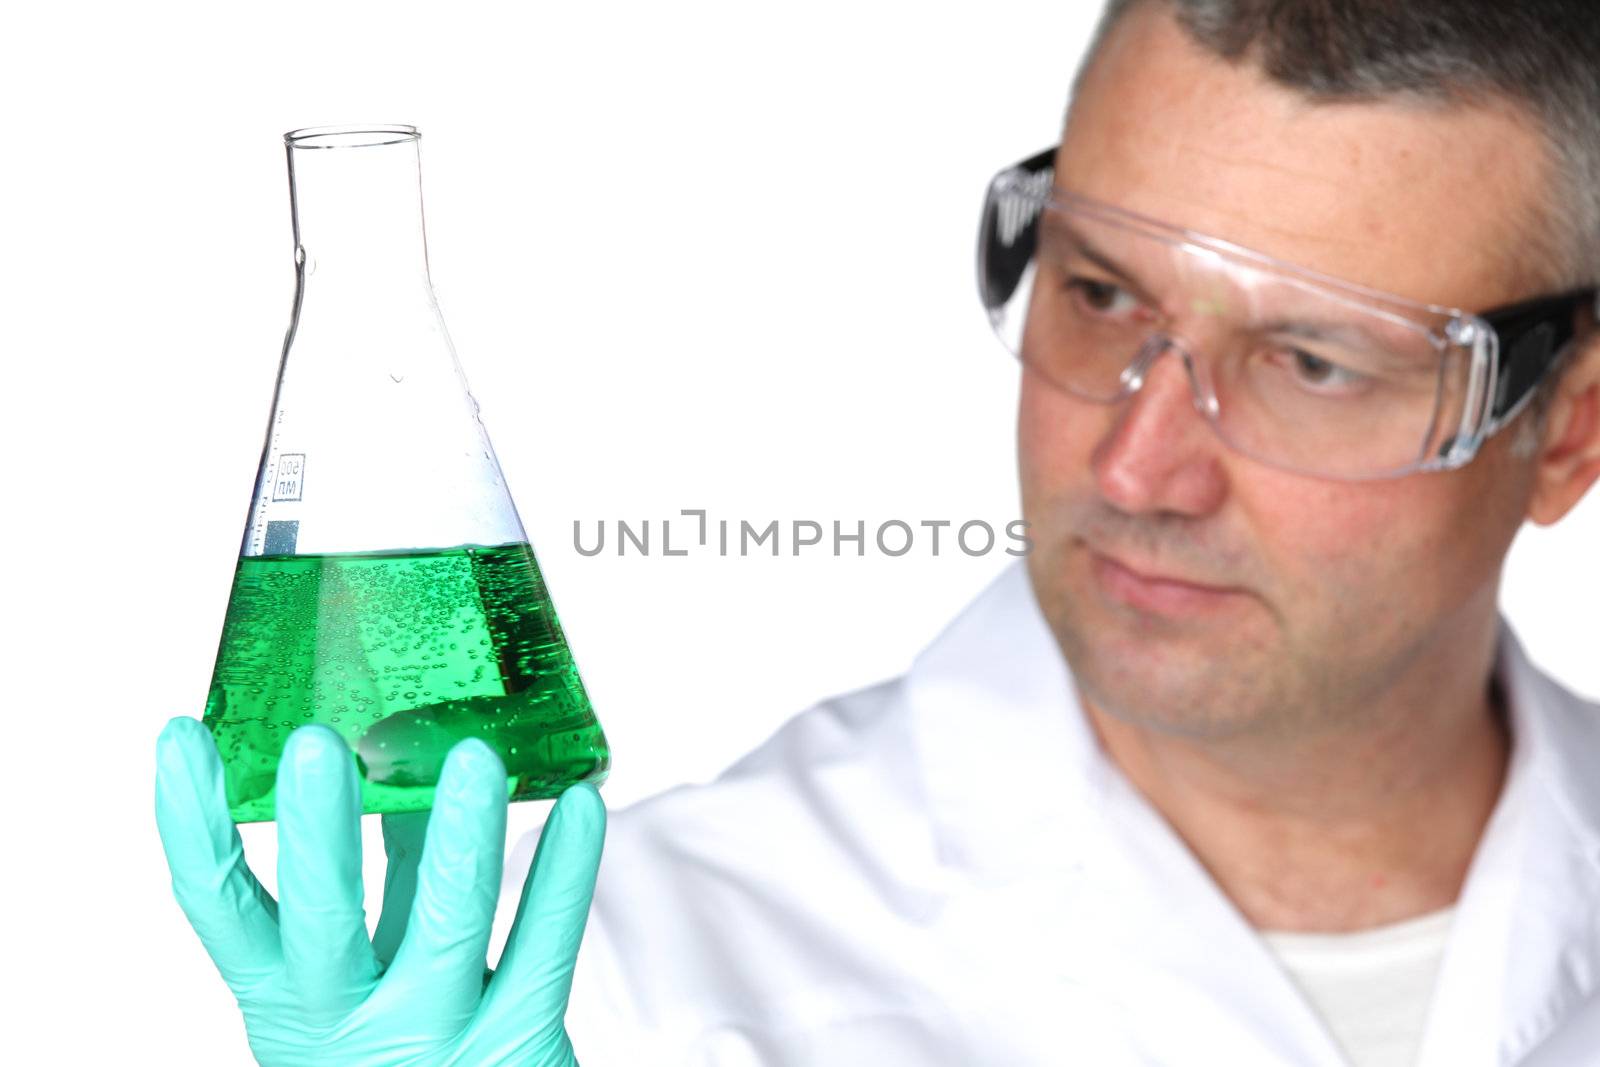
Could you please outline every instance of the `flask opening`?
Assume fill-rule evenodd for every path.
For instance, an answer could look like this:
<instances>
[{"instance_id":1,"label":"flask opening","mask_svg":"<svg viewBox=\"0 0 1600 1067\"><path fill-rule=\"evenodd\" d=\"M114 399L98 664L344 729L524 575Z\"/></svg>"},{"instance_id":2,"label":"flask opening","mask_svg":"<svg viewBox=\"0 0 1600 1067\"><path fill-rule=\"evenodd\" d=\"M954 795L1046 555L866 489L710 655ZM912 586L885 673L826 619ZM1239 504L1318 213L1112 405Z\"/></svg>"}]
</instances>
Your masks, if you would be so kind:
<instances>
[{"instance_id":1,"label":"flask opening","mask_svg":"<svg viewBox=\"0 0 1600 1067\"><path fill-rule=\"evenodd\" d=\"M417 140L420 136L416 127L409 125L383 125L361 124L311 127L290 131L284 134L284 142L291 147L303 149L325 149L379 146Z\"/></svg>"}]
</instances>

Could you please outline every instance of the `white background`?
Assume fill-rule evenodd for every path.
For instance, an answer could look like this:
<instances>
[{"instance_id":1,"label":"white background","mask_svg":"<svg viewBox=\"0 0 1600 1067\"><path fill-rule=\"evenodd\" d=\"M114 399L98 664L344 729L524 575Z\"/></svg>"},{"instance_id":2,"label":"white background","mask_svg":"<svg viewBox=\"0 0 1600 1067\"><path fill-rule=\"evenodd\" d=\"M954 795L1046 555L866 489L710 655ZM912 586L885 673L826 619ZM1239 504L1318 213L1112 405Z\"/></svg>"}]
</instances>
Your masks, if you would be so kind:
<instances>
[{"instance_id":1,"label":"white background","mask_svg":"<svg viewBox=\"0 0 1600 1067\"><path fill-rule=\"evenodd\" d=\"M1052 141L1093 5L1015 1L962 7L920 4L306 4L37 5L8 17L0 47L0 87L9 103L2 152L8 673L4 946L10 988L8 1038L34 1062L248 1063L236 1009L172 900L151 813L153 739L168 716L201 711L268 410L293 281L282 131L331 122L409 122L420 126L432 264L441 304L617 759L605 796L614 807L678 782L704 779L815 699L895 674L1009 558L916 550L906 557L586 558L573 551L572 520L661 519L696 506L733 521L985 519L998 526L1017 516L1012 434L1017 373L975 304L972 257L980 193L993 170ZM1578 691L1600 696L1591 603L1600 586L1600 500L1592 498L1557 529L1524 531L1508 565L1504 605L1535 658ZM271 885L271 828L247 827L247 849ZM537 822L545 805L517 805L512 830Z\"/></svg>"}]
</instances>

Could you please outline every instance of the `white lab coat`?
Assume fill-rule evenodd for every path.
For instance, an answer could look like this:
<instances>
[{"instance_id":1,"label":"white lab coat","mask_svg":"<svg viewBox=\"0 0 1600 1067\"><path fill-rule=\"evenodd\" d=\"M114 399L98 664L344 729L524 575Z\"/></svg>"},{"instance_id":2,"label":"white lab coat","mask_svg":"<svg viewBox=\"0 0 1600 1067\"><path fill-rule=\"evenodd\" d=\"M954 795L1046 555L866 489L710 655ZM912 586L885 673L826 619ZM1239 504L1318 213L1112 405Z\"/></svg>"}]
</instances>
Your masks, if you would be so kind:
<instances>
[{"instance_id":1,"label":"white lab coat","mask_svg":"<svg viewBox=\"0 0 1600 1067\"><path fill-rule=\"evenodd\" d=\"M1079 708L1063 662L1019 561L1007 570L922 653L906 676L811 707L710 785L675 789L614 814L569 1013L569 1029L584 1066L902 1065L1121 1064L1336 1067L1344 1062L1329 1035L1261 941L1171 829L1101 753ZM1470 868L1439 975L1418 1067L1600 1065L1600 707L1579 700L1532 666L1502 619L1498 667L1510 706L1513 746L1507 783ZM504 906L514 907L534 837L517 843Z\"/></svg>"}]
</instances>

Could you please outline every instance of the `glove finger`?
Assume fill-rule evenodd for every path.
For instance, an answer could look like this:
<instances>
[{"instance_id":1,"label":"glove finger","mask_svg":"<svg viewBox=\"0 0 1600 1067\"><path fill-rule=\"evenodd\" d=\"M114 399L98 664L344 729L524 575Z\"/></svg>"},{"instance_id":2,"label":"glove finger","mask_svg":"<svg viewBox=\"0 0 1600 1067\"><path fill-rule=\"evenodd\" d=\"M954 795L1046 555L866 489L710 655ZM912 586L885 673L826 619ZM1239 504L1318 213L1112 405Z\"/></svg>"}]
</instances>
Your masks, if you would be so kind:
<instances>
[{"instance_id":1,"label":"glove finger","mask_svg":"<svg viewBox=\"0 0 1600 1067\"><path fill-rule=\"evenodd\" d=\"M594 786L582 782L564 791L543 829L507 946L485 992L479 1015L482 1026L491 1032L515 1024L534 1031L534 1040L547 1041L561 1035L576 959L593 894L603 844L606 816L603 802Z\"/></svg>"},{"instance_id":2,"label":"glove finger","mask_svg":"<svg viewBox=\"0 0 1600 1067\"><path fill-rule=\"evenodd\" d=\"M453 1033L463 1027L475 1012L482 994L485 964L501 882L506 827L507 779L505 768L496 753L479 739L467 739L454 746L447 756L441 772L416 883L416 893L404 939L384 980L385 988L425 988L430 996L416 1000L416 1010L428 1013L430 1023Z\"/></svg>"},{"instance_id":3,"label":"glove finger","mask_svg":"<svg viewBox=\"0 0 1600 1067\"><path fill-rule=\"evenodd\" d=\"M379 970L365 924L360 829L361 802L353 755L341 737L327 726L312 724L296 729L285 745L277 771L275 804L279 829L278 890L281 939L286 975L308 1013L308 1026L326 1025L343 1017L369 993Z\"/></svg>"},{"instance_id":4,"label":"glove finger","mask_svg":"<svg viewBox=\"0 0 1600 1067\"><path fill-rule=\"evenodd\" d=\"M382 816L382 826L386 857L386 871L381 911L372 941L373 947L381 966L389 967L404 937L415 895L418 865L422 854L430 812L425 811Z\"/></svg>"},{"instance_id":5,"label":"glove finger","mask_svg":"<svg viewBox=\"0 0 1600 1067\"><path fill-rule=\"evenodd\" d=\"M174 895L222 976L236 996L280 964L277 905L247 866L240 837L227 808L223 767L210 732L197 719L176 716L162 730L157 743L156 821L171 873Z\"/></svg>"}]
</instances>

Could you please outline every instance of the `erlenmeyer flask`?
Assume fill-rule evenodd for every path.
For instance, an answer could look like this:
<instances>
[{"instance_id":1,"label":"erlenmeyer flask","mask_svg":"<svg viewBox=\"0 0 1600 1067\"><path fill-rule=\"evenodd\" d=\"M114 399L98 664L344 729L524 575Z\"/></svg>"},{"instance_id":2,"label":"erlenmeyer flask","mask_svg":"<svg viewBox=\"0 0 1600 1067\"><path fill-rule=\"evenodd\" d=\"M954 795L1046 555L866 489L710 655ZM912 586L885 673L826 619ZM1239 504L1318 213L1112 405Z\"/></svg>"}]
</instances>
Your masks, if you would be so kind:
<instances>
[{"instance_id":1,"label":"erlenmeyer flask","mask_svg":"<svg viewBox=\"0 0 1600 1067\"><path fill-rule=\"evenodd\" d=\"M500 754L511 800L551 797L578 780L601 782L610 764L607 742L587 698L524 530L444 328L429 279L420 187L418 132L408 125L310 128L286 133L297 284L268 430L205 712L225 764L227 800L237 822L272 819L276 765L291 730L318 721L340 732L356 753L365 812L427 810L446 750L462 737L479 736Z\"/></svg>"}]
</instances>

